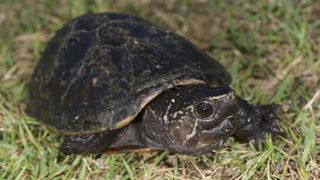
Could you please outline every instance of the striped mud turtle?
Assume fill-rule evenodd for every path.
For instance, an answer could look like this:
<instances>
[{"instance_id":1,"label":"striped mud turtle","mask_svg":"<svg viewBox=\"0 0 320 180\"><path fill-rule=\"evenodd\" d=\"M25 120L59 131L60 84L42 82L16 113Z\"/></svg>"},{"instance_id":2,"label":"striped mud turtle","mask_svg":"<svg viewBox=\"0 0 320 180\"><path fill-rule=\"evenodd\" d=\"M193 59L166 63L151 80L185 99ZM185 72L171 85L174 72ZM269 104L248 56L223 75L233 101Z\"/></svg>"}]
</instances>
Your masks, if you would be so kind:
<instances>
[{"instance_id":1,"label":"striped mud turtle","mask_svg":"<svg viewBox=\"0 0 320 180\"><path fill-rule=\"evenodd\" d=\"M238 96L229 86L231 80L230 76L222 65L179 35L152 24L140 18L114 13L104 13L100 14L89 14L78 17L65 24L54 36L49 42L41 57L33 75L29 88L30 97L28 107L28 112L43 124L62 133L65 137L60 147L61 151L66 154L78 154L101 153L107 151L116 151L129 152L147 150L170 150L175 153L199 155L208 153L222 146L223 142L230 137L245 141L254 140L257 144L261 143L267 133L276 134L280 132L276 124L276 106L271 104L258 106L249 104Z\"/></svg>"}]
</instances>

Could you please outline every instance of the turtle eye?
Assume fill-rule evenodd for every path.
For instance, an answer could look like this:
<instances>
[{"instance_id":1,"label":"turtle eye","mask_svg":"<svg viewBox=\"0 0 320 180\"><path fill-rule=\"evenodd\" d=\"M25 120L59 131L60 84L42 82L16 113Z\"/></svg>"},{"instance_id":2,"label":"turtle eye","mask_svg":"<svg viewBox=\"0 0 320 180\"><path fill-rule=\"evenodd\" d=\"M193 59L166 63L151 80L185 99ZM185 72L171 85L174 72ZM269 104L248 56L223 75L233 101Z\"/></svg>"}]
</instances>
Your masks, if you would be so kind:
<instances>
[{"instance_id":1,"label":"turtle eye","mask_svg":"<svg viewBox=\"0 0 320 180\"><path fill-rule=\"evenodd\" d=\"M196 113L200 118L207 118L211 116L213 114L214 110L212 104L208 102L202 102L198 103L195 107Z\"/></svg>"}]
</instances>

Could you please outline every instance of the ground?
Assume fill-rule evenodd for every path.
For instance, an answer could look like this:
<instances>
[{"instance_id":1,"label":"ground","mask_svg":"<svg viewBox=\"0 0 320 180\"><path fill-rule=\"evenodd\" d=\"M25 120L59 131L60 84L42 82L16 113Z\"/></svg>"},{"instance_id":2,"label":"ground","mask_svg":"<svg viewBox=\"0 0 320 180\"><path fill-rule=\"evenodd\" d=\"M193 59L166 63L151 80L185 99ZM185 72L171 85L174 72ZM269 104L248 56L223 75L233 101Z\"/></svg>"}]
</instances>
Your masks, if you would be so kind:
<instances>
[{"instance_id":1,"label":"ground","mask_svg":"<svg viewBox=\"0 0 320 180\"><path fill-rule=\"evenodd\" d=\"M320 23L320 0L240 0L236 1L202 0L193 1L189 0L153 0L121 0L117 1L97 0L40 0L0 0L0 173L0 179L170 179L320 179L320 173ZM60 157L57 150L61 137L42 126L24 113L27 86L35 66L48 41L55 31L67 21L81 14L92 12L111 12L111 11L141 16L158 25L171 29L190 40L202 49L219 60L231 74L233 79L232 87L245 99L254 103L277 103L281 105L278 123L285 134L274 142L269 136L262 147L256 149L251 143L240 143L230 139L223 148L207 156L193 156L175 155L168 152L158 152L139 154L132 153L95 156L74 156Z\"/></svg>"}]
</instances>

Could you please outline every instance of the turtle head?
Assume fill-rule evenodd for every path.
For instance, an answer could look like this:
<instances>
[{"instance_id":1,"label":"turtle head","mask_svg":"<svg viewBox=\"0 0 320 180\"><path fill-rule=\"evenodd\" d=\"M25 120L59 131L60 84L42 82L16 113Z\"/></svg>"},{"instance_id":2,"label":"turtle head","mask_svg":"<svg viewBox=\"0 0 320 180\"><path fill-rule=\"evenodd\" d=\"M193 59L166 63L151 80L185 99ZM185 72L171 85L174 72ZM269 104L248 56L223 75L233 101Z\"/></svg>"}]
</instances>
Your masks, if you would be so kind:
<instances>
[{"instance_id":1,"label":"turtle head","mask_svg":"<svg viewBox=\"0 0 320 180\"><path fill-rule=\"evenodd\" d=\"M208 153L222 145L225 140L233 134L236 128L236 118L238 107L237 97L234 91L228 87L218 87L214 88L204 84L188 85L175 88L166 93L171 93L171 98L167 100L168 103L162 117L163 121L164 128L165 126L167 146L174 151L185 154L203 154Z\"/></svg>"}]
</instances>

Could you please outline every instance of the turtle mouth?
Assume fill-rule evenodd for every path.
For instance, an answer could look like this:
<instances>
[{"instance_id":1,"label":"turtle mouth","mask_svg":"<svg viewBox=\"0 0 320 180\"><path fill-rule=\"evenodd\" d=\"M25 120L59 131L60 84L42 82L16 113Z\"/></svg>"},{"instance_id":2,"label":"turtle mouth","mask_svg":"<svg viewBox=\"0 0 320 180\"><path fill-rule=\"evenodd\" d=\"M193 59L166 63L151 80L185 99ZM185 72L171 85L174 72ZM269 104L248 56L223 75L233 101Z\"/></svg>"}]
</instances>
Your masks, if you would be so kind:
<instances>
[{"instance_id":1,"label":"turtle mouth","mask_svg":"<svg viewBox=\"0 0 320 180\"><path fill-rule=\"evenodd\" d=\"M217 125L215 126L208 126L204 128L200 127L198 123L196 121L191 132L185 134L180 136L180 138L178 138L172 134L169 133L172 144L175 148L175 149L185 153L192 152L200 152L207 153L216 148L217 148L221 147L226 139L230 137L233 133L235 129L235 125L233 123L235 120L235 116L231 115L230 115Z\"/></svg>"},{"instance_id":2,"label":"turtle mouth","mask_svg":"<svg viewBox=\"0 0 320 180\"><path fill-rule=\"evenodd\" d=\"M220 141L223 139L225 139L230 136L235 128L232 122L234 122L235 117L233 116L229 116L217 126L209 129L209 128L204 129L199 132L200 137L205 141L203 142L208 142L203 144L206 144L215 143Z\"/></svg>"},{"instance_id":3,"label":"turtle mouth","mask_svg":"<svg viewBox=\"0 0 320 180\"><path fill-rule=\"evenodd\" d=\"M222 121L218 122L215 122L208 125L206 122L205 125L199 124L202 125L202 131L210 131L210 130L218 128L226 132L228 132L230 128L231 130L233 127L232 122L234 122L235 117L231 115L229 116Z\"/></svg>"},{"instance_id":4,"label":"turtle mouth","mask_svg":"<svg viewBox=\"0 0 320 180\"><path fill-rule=\"evenodd\" d=\"M229 134L233 129L234 131L234 126L232 122L236 121L235 120L235 116L231 115L232 116L229 116L222 122L220 128L219 126L219 131L224 134Z\"/></svg>"}]
</instances>

